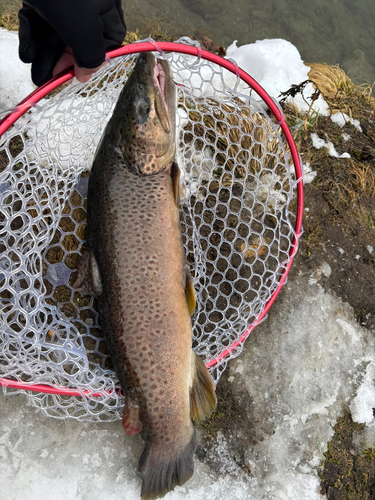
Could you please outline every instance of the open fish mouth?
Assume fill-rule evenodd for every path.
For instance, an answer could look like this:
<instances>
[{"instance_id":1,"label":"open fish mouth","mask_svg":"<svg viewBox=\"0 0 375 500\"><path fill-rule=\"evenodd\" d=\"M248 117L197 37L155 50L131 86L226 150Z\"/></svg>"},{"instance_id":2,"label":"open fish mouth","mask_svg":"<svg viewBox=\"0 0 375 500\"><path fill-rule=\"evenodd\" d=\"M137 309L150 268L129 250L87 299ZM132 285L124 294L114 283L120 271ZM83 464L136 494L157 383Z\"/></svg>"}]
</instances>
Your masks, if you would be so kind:
<instances>
[{"instance_id":1,"label":"open fish mouth","mask_svg":"<svg viewBox=\"0 0 375 500\"><path fill-rule=\"evenodd\" d=\"M167 114L169 110L166 98L166 91L167 81L171 78L167 75L162 63L157 60L154 67L154 72L153 77L154 83L158 89L164 105Z\"/></svg>"}]
</instances>

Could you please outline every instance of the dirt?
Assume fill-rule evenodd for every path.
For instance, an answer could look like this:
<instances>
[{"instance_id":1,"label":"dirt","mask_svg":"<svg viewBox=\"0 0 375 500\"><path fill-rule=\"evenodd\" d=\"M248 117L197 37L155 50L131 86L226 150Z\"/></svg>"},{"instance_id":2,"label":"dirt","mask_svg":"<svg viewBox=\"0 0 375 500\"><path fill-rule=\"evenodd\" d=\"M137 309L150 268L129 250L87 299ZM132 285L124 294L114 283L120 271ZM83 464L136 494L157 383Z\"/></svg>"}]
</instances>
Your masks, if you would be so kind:
<instances>
[{"instance_id":1,"label":"dirt","mask_svg":"<svg viewBox=\"0 0 375 500\"><path fill-rule=\"evenodd\" d=\"M217 439L219 432L225 437L228 444L228 450L230 455L235 461L245 472L250 473L250 469L244 457L246 452L254 442L255 438L254 423L252 419L253 412L252 407L252 402L246 389L240 390L233 392L233 385L228 380L228 370L226 370L221 377L216 389L217 401L217 406L216 410L212 415L199 425L200 439L201 444L197 451L198 458L202 460L214 470L218 471L223 465L217 461L217 455L214 451L217 445Z\"/></svg>"},{"instance_id":2,"label":"dirt","mask_svg":"<svg viewBox=\"0 0 375 500\"><path fill-rule=\"evenodd\" d=\"M355 169L356 165L352 159L330 157L318 150L319 158L313 161L312 167L317 173L315 180L306 186L304 192L305 199L304 234L301 240L301 246L296 261L308 266L310 261L318 258L323 259L328 263L332 271L329 277L324 277L321 282L326 288L331 290L354 308L356 318L364 326L371 328L375 327L375 303L373 299L375 287L375 187L373 183L375 172L375 125L367 119L364 125L368 132L367 136L360 132L352 125L348 124L342 129L335 125L329 117L320 119L319 127L314 128L319 137L339 138L336 148L339 153L348 152L353 159L357 154L361 159L363 180L362 185ZM305 155L311 155L312 147L310 137L301 141L300 151L306 151ZM349 141L340 140L344 131L351 137Z\"/></svg>"},{"instance_id":3,"label":"dirt","mask_svg":"<svg viewBox=\"0 0 375 500\"><path fill-rule=\"evenodd\" d=\"M363 426L353 422L349 413L346 413L343 417L339 418L335 427L334 426L335 433L333 438L329 444L325 457L324 467L320 473L321 483L321 494L326 496L328 500L354 500L359 499L370 500L375 498L375 448L366 448L363 452L359 454L354 450L353 439L353 435L354 431L360 430Z\"/></svg>"}]
</instances>

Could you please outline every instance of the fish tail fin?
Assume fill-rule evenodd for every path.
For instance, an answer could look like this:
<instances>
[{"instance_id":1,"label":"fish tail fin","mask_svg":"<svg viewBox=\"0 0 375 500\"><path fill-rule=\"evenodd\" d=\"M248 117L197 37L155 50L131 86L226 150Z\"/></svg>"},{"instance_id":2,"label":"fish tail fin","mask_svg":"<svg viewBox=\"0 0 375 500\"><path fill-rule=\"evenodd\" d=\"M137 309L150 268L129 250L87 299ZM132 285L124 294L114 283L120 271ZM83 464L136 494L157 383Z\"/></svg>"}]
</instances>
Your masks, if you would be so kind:
<instances>
[{"instance_id":1,"label":"fish tail fin","mask_svg":"<svg viewBox=\"0 0 375 500\"><path fill-rule=\"evenodd\" d=\"M193 383L190 395L190 404L191 418L197 423L209 416L216 408L216 402L215 385L203 361L195 354L193 357L193 369L195 372L193 375Z\"/></svg>"},{"instance_id":2,"label":"fish tail fin","mask_svg":"<svg viewBox=\"0 0 375 500\"><path fill-rule=\"evenodd\" d=\"M141 500L152 500L162 497L177 485L181 486L193 475L194 467L193 456L197 447L197 443L194 430L192 439L179 454L160 459L160 454L154 453L155 459L152 455L152 443L146 443L143 453L139 461L139 465L138 469L141 474L143 480L142 485Z\"/></svg>"}]
</instances>

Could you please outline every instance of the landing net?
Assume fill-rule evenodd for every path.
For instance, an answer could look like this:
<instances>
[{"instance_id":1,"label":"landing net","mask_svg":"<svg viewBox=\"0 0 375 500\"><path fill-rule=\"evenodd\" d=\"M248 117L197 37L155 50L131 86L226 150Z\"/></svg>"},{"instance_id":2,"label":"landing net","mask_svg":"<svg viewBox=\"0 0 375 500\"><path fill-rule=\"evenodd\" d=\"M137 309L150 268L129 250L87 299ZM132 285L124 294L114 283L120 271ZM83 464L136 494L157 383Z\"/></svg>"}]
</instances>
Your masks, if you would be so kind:
<instances>
[{"instance_id":1,"label":"landing net","mask_svg":"<svg viewBox=\"0 0 375 500\"><path fill-rule=\"evenodd\" d=\"M15 124L0 123L0 172L0 381L6 393L24 391L32 404L51 416L60 418L71 417L81 420L113 420L121 417L124 400L108 354L98 320L96 297L82 295L72 287L78 262L86 237L86 199L89 173L96 148L121 90L133 68L139 51L152 50L170 63L178 90L178 161L182 174L183 196L181 200L180 216L186 255L192 271L197 302L193 323L193 348L205 361L216 384L229 360L239 355L250 332L265 316L283 283L297 249L301 228L302 190L300 162L281 110L254 81L231 62L204 51L191 40L185 38L174 44L146 41L111 52L113 60L86 84L59 85L70 76L58 79L43 92L59 87L43 99L36 93L7 118ZM23 113L16 121L14 115Z\"/></svg>"}]
</instances>

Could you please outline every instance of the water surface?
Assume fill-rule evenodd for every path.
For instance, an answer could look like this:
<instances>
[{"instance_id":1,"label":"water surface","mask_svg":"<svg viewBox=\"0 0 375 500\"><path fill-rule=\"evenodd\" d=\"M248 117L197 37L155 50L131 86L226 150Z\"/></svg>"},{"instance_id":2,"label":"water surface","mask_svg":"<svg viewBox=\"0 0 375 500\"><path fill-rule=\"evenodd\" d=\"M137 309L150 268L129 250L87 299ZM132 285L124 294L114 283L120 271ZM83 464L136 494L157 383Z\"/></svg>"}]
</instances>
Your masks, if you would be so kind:
<instances>
[{"instance_id":1,"label":"water surface","mask_svg":"<svg viewBox=\"0 0 375 500\"><path fill-rule=\"evenodd\" d=\"M128 30L133 31L137 29L142 37L147 37L150 33L178 37L186 35L202 39L205 35L219 45L226 47L237 39L239 45L250 43L267 38L282 38L290 41L296 46L305 62L324 62L330 64L340 64L356 84L367 82L371 84L375 81L375 0L122 0ZM8 9L10 5L21 5L20 0L0 0L0 8Z\"/></svg>"},{"instance_id":2,"label":"water surface","mask_svg":"<svg viewBox=\"0 0 375 500\"><path fill-rule=\"evenodd\" d=\"M356 84L365 82L374 83L375 76L375 0L177 0L124 0L123 5L129 31L138 28L142 37L157 32L163 35L177 36L188 35L200 38L207 36L219 45L226 47L236 39L240 45L267 38L282 38L290 41L296 46L305 62L324 62L330 64L340 64Z\"/></svg>"}]
</instances>

